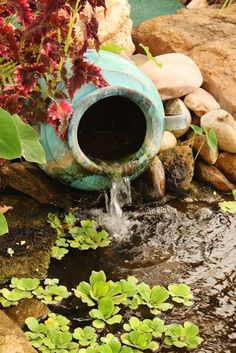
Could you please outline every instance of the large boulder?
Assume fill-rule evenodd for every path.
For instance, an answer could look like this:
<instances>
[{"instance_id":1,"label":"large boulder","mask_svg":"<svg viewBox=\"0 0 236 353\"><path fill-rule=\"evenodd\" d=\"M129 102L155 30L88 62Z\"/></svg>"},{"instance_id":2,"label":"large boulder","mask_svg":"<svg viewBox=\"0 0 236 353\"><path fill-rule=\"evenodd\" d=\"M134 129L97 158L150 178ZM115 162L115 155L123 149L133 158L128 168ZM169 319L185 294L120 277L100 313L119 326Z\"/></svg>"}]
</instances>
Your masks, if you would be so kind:
<instances>
[{"instance_id":1,"label":"large boulder","mask_svg":"<svg viewBox=\"0 0 236 353\"><path fill-rule=\"evenodd\" d=\"M128 0L106 0L106 6L107 8L105 12L103 8L97 8L96 12L99 25L99 29L98 33L100 41L103 44L112 42L123 48L125 48L124 52L129 56L134 52L134 45L132 41L131 35L132 27L132 22L130 18L130 6ZM89 47L93 47L93 43L91 42Z\"/></svg>"},{"instance_id":2,"label":"large boulder","mask_svg":"<svg viewBox=\"0 0 236 353\"><path fill-rule=\"evenodd\" d=\"M200 10L180 9L177 14L173 15L159 17L148 20L139 25L133 32L133 38L138 50L142 50L138 46L139 42L149 47L154 56L174 52L184 53L191 57L199 67L203 75L204 81L203 87L216 98L223 109L229 111L236 119L236 102L235 98L236 84L236 4L233 4L219 16L219 9L215 9L211 8Z\"/></svg>"},{"instance_id":3,"label":"large boulder","mask_svg":"<svg viewBox=\"0 0 236 353\"><path fill-rule=\"evenodd\" d=\"M36 353L36 350L31 346L29 342L26 338L23 331L1 310L0 311L0 353Z\"/></svg>"}]
</instances>

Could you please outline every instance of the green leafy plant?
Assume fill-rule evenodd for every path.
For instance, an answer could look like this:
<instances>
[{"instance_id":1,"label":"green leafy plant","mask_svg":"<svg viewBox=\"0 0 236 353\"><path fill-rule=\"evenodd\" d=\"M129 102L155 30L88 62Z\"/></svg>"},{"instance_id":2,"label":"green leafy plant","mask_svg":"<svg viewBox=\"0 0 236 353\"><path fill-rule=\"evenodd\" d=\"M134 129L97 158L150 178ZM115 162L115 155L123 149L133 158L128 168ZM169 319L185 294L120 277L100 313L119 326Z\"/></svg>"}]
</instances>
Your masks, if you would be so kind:
<instances>
[{"instance_id":1,"label":"green leafy plant","mask_svg":"<svg viewBox=\"0 0 236 353\"><path fill-rule=\"evenodd\" d=\"M178 324L172 324L168 325L166 329L165 336L166 336L164 340L165 344L174 346L180 348L186 347L192 349L197 348L198 346L203 340L199 335L198 337L199 330L198 326L188 321L187 321L185 322L184 322L183 326Z\"/></svg>"},{"instance_id":2,"label":"green leafy plant","mask_svg":"<svg viewBox=\"0 0 236 353\"><path fill-rule=\"evenodd\" d=\"M105 247L109 245L110 244L109 235L105 230L97 231L95 227L96 226L96 222L92 220L82 220L80 223L81 227L74 227L68 232L72 235L73 239L74 240L69 240L70 247L82 249L80 250L96 249L99 247Z\"/></svg>"},{"instance_id":3,"label":"green leafy plant","mask_svg":"<svg viewBox=\"0 0 236 353\"><path fill-rule=\"evenodd\" d=\"M166 325L165 327L164 321L158 318L154 318L153 320L149 319L144 319L143 321L134 316L129 319L129 323L123 325L124 330L128 332L137 330L136 331L152 333L153 337L158 338L160 338L165 331L166 329Z\"/></svg>"},{"instance_id":4,"label":"green leafy plant","mask_svg":"<svg viewBox=\"0 0 236 353\"><path fill-rule=\"evenodd\" d=\"M26 336L30 341L33 347L37 348L40 352L45 353L78 353L78 344L72 341L74 336L69 332L69 325L68 327L69 320L61 315L49 314L49 319L43 323L39 323L35 318L31 317L27 318L25 322L27 326L30 331L25 332Z\"/></svg>"},{"instance_id":5,"label":"green leafy plant","mask_svg":"<svg viewBox=\"0 0 236 353\"><path fill-rule=\"evenodd\" d=\"M43 303L48 304L55 304L60 302L64 299L68 298L71 294L67 289L66 287L62 285L58 285L59 281L58 279L45 279L44 284L46 286L38 286L32 293L35 295L37 299L41 300Z\"/></svg>"},{"instance_id":6,"label":"green leafy plant","mask_svg":"<svg viewBox=\"0 0 236 353\"><path fill-rule=\"evenodd\" d=\"M220 206L221 211L226 212L232 213L232 214L236 213L236 189L232 191L233 197L234 197L234 201L224 201L219 203L219 208Z\"/></svg>"},{"instance_id":7,"label":"green leafy plant","mask_svg":"<svg viewBox=\"0 0 236 353\"><path fill-rule=\"evenodd\" d=\"M99 301L98 305L98 309L92 309L89 313L90 316L94 319L93 322L93 326L99 329L104 328L106 323L110 325L117 323L120 323L122 319L122 315L118 314L120 310L119 306L115 306L113 300L109 297L104 297Z\"/></svg>"},{"instance_id":8,"label":"green leafy plant","mask_svg":"<svg viewBox=\"0 0 236 353\"><path fill-rule=\"evenodd\" d=\"M120 282L115 283L112 281L107 281L104 271L95 272L97 271L93 271L89 279L89 283L82 281L77 287L74 291L75 295L82 300L82 302L87 304L89 306L93 306L103 298L107 297L111 298L114 304L121 304L126 297L124 293L122 296Z\"/></svg>"},{"instance_id":9,"label":"green leafy plant","mask_svg":"<svg viewBox=\"0 0 236 353\"><path fill-rule=\"evenodd\" d=\"M76 225L77 221L76 217L70 212L61 219L55 214L49 212L48 219L50 224L57 234L56 242L52 249L52 253L51 256L59 260L60 260L69 252L68 247L77 248L81 250L96 249L99 247L104 247L108 246L110 242L109 235L105 230L98 231L96 228L97 226L96 221L92 220L84 220L80 221L80 226Z\"/></svg>"},{"instance_id":10,"label":"green leafy plant","mask_svg":"<svg viewBox=\"0 0 236 353\"><path fill-rule=\"evenodd\" d=\"M112 334L109 333L106 337L102 337L101 340L101 341L106 344L102 344L99 348L100 348L99 353L133 353L133 352L132 348L126 346L122 346L122 345L118 339Z\"/></svg>"},{"instance_id":11,"label":"green leafy plant","mask_svg":"<svg viewBox=\"0 0 236 353\"><path fill-rule=\"evenodd\" d=\"M59 281L58 279L45 279L44 284L40 286L40 281L35 278L23 278L19 279L14 277L8 287L12 289L4 288L0 290L0 302L3 307L8 307L12 305L18 305L19 301L25 298L32 298L33 296L40 300L46 304L56 304L69 297L71 294L64 285L58 285Z\"/></svg>"},{"instance_id":12,"label":"green leafy plant","mask_svg":"<svg viewBox=\"0 0 236 353\"><path fill-rule=\"evenodd\" d=\"M97 341L98 336L94 328L89 326L87 326L83 328L76 328L73 333L73 338L77 340L81 346L85 347L95 345Z\"/></svg>"},{"instance_id":13,"label":"green leafy plant","mask_svg":"<svg viewBox=\"0 0 236 353\"><path fill-rule=\"evenodd\" d=\"M22 119L16 114L12 115L5 110L0 107L0 158L10 160L17 158L24 157L28 162L44 163L46 162L44 149L40 143L36 132L31 126L22 121ZM8 233L8 227L6 219L3 213L0 211L0 236ZM1 80L6 81L5 75L1 74ZM0 70L3 68L0 62ZM9 76L8 77L9 82Z\"/></svg>"},{"instance_id":14,"label":"green leafy plant","mask_svg":"<svg viewBox=\"0 0 236 353\"><path fill-rule=\"evenodd\" d=\"M149 307L151 312L151 313L156 314L155 315L160 313L162 311L166 311L173 308L173 304L165 302L168 300L170 294L169 293L167 289L158 285L151 288L146 284L142 282L142 283L138 284L137 287L138 294L137 297L137 301L138 305L145 305Z\"/></svg>"},{"instance_id":15,"label":"green leafy plant","mask_svg":"<svg viewBox=\"0 0 236 353\"><path fill-rule=\"evenodd\" d=\"M138 330L134 330L128 333L124 333L121 337L122 342L126 345L129 346L136 348L135 353L139 353L144 350L148 349L154 352L158 350L159 349L159 345L157 342L153 341L153 337L152 333L142 332Z\"/></svg>"},{"instance_id":16,"label":"green leafy plant","mask_svg":"<svg viewBox=\"0 0 236 353\"><path fill-rule=\"evenodd\" d=\"M190 126L192 129L194 133L192 139L192 147L194 143L195 134L196 135L202 136L204 132L206 136L206 141L209 147L213 150L217 150L218 146L218 139L215 130L211 128L204 127L202 128L196 125L191 124ZM196 160L203 147L205 143L205 141L203 141L198 150L195 157L194 161Z\"/></svg>"},{"instance_id":17,"label":"green leafy plant","mask_svg":"<svg viewBox=\"0 0 236 353\"><path fill-rule=\"evenodd\" d=\"M170 284L168 287L168 289L173 301L184 304L186 306L190 306L194 303L192 301L193 297L190 287L185 284Z\"/></svg>"}]
</instances>

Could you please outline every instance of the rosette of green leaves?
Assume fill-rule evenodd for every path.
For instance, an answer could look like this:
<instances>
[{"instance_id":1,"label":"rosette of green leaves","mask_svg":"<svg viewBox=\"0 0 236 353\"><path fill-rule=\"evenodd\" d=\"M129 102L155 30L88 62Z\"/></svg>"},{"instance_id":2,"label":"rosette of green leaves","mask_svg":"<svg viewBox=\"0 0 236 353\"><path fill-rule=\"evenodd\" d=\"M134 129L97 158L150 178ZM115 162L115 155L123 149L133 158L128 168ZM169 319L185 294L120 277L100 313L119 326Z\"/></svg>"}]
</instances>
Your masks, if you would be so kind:
<instances>
[{"instance_id":1,"label":"rosette of green leaves","mask_svg":"<svg viewBox=\"0 0 236 353\"><path fill-rule=\"evenodd\" d=\"M122 294L121 286L119 282L107 281L105 273L102 271L97 272L93 270L88 282L83 281L79 284L74 291L75 295L82 300L82 302L87 304L89 307L93 306L103 298L106 297L110 297L114 303L118 305L124 301L127 295Z\"/></svg>"},{"instance_id":2,"label":"rosette of green leaves","mask_svg":"<svg viewBox=\"0 0 236 353\"><path fill-rule=\"evenodd\" d=\"M190 306L194 303L192 302L193 296L191 292L191 288L188 285L184 284L172 284L168 286L168 289L173 301L179 303L183 304L186 306Z\"/></svg>"},{"instance_id":3,"label":"rosette of green leaves","mask_svg":"<svg viewBox=\"0 0 236 353\"><path fill-rule=\"evenodd\" d=\"M98 336L94 328L89 326L87 326L83 328L76 328L73 333L73 338L77 340L79 343L79 345L84 347L91 346L95 345L97 341Z\"/></svg>"},{"instance_id":4,"label":"rosette of green leaves","mask_svg":"<svg viewBox=\"0 0 236 353\"><path fill-rule=\"evenodd\" d=\"M122 279L119 281L121 289L122 294L126 296L125 297L122 303L124 305L128 306L132 309L137 309L138 305L137 292L137 286L138 280L133 276L129 276L127 280L123 279Z\"/></svg>"},{"instance_id":5,"label":"rosette of green leaves","mask_svg":"<svg viewBox=\"0 0 236 353\"><path fill-rule=\"evenodd\" d=\"M46 279L44 282L45 287L41 286L35 289L32 293L40 300L44 303L47 304L56 304L60 302L64 299L68 298L71 294L67 289L66 287L62 285L58 285L59 281L58 279Z\"/></svg>"},{"instance_id":6,"label":"rosette of green leaves","mask_svg":"<svg viewBox=\"0 0 236 353\"><path fill-rule=\"evenodd\" d=\"M44 322L45 326L48 328L55 328L60 330L64 332L69 331L70 320L65 317L61 315L58 315L54 313L50 313L48 316L48 317Z\"/></svg>"},{"instance_id":7,"label":"rosette of green leaves","mask_svg":"<svg viewBox=\"0 0 236 353\"><path fill-rule=\"evenodd\" d=\"M166 311L173 308L173 305L167 302L165 301L167 301L169 297L169 293L167 289L158 285L151 288L146 284L142 282L137 286L137 301L138 305L145 305L149 307L151 312L151 313L156 314L155 315L160 313L162 311Z\"/></svg>"},{"instance_id":8,"label":"rosette of green leaves","mask_svg":"<svg viewBox=\"0 0 236 353\"><path fill-rule=\"evenodd\" d=\"M105 247L109 245L110 243L109 235L105 230L97 231L96 226L96 222L93 220L82 220L80 223L81 226L76 226L70 229L69 233L70 233L73 238L74 239L69 241L71 247L74 248L78 248L82 250L95 249L99 247Z\"/></svg>"},{"instance_id":9,"label":"rosette of green leaves","mask_svg":"<svg viewBox=\"0 0 236 353\"><path fill-rule=\"evenodd\" d=\"M94 318L93 322L93 326L98 329L100 329L104 328L106 323L110 325L117 323L120 323L122 319L122 315L118 314L120 310L119 306L115 306L113 300L109 297L104 297L99 301L98 305L98 309L92 309L89 313L90 317Z\"/></svg>"},{"instance_id":10,"label":"rosette of green leaves","mask_svg":"<svg viewBox=\"0 0 236 353\"><path fill-rule=\"evenodd\" d=\"M137 349L138 350L135 350L136 353L140 353L141 351L149 349L150 350L154 352L159 349L159 345L157 342L153 341L153 337L152 333L139 331L140 330L132 330L131 332L125 333L120 337L122 341L125 345L133 347Z\"/></svg>"},{"instance_id":11,"label":"rosette of green leaves","mask_svg":"<svg viewBox=\"0 0 236 353\"><path fill-rule=\"evenodd\" d=\"M198 326L188 321L186 321L183 326L178 324L172 324L168 325L166 330L165 335L164 343L168 345L172 345L176 347L181 348L186 347L192 349L196 348L200 345L203 340L199 335L198 337L199 330Z\"/></svg>"},{"instance_id":12,"label":"rosette of green leaves","mask_svg":"<svg viewBox=\"0 0 236 353\"><path fill-rule=\"evenodd\" d=\"M16 305L18 304L20 300L27 298L33 298L32 291L38 287L40 283L39 279L33 278L23 278L19 279L15 277L13 277L9 286L13 290L10 290L6 288L1 289L0 292L0 302L3 307L8 307L12 305Z\"/></svg>"},{"instance_id":13,"label":"rosette of green leaves","mask_svg":"<svg viewBox=\"0 0 236 353\"><path fill-rule=\"evenodd\" d=\"M166 329L166 325L165 327L164 321L158 318L154 318L153 320L149 319L140 320L136 317L131 317L128 324L124 324L123 327L125 331L129 332L134 331L138 331L146 333L152 333L153 337L158 338L160 338L165 331Z\"/></svg>"},{"instance_id":14,"label":"rosette of green leaves","mask_svg":"<svg viewBox=\"0 0 236 353\"><path fill-rule=\"evenodd\" d=\"M61 316L54 318L56 322L47 324L39 323L34 317L27 318L25 322L28 327L30 331L25 332L26 336L30 340L33 347L37 348L40 352L45 353L78 353L78 344L72 341L73 337L71 333L67 329L63 331L61 328L65 323L67 319Z\"/></svg>"},{"instance_id":15,"label":"rosette of green leaves","mask_svg":"<svg viewBox=\"0 0 236 353\"><path fill-rule=\"evenodd\" d=\"M113 334L109 333L106 337L102 337L101 340L103 343L100 347L100 352L103 353L133 353L133 352L132 348L125 346L122 345L118 339Z\"/></svg>"}]
</instances>

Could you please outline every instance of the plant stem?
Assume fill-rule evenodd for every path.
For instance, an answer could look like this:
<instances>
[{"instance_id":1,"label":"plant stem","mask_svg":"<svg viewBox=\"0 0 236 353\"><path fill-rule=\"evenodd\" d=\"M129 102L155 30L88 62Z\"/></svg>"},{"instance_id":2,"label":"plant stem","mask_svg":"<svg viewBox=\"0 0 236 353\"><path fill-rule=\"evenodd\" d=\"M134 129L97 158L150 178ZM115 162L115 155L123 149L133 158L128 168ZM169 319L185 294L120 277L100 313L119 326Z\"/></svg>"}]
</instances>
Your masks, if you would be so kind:
<instances>
[{"instance_id":1,"label":"plant stem","mask_svg":"<svg viewBox=\"0 0 236 353\"><path fill-rule=\"evenodd\" d=\"M194 159L194 164L199 155L203 147L206 142L207 141L203 141L203 142L199 148L196 155Z\"/></svg>"}]
</instances>

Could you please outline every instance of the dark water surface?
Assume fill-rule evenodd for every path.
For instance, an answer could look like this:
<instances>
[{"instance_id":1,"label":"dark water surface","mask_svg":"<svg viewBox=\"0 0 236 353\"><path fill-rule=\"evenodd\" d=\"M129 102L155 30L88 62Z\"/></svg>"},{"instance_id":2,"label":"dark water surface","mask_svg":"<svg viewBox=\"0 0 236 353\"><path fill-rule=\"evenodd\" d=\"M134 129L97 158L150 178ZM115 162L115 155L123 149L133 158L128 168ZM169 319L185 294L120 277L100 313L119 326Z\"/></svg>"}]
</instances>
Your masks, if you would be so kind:
<instances>
[{"instance_id":1,"label":"dark water surface","mask_svg":"<svg viewBox=\"0 0 236 353\"><path fill-rule=\"evenodd\" d=\"M92 251L80 252L72 250L62 261L52 260L48 276L60 278L61 283L73 289L82 280L87 280L92 270L104 270L109 278L114 280L133 275L151 285L158 284L167 285L172 282L184 282L190 285L193 290L195 301L194 306L187 308L176 308L169 314L164 314L163 317L166 321L179 322L190 320L199 325L201 334L204 339L201 349L194 350L198 353L236 353L236 316L235 312L236 304L235 282L236 248L236 220L235 216L222 213L214 206L202 202L188 203L173 199L166 204L143 205L130 208L125 212L126 233L122 240L117 240L108 248ZM69 299L63 306L57 307L57 311L68 316L75 322L88 323L89 319L77 299ZM82 206L78 211L79 218L93 217L101 223L108 223L102 210L95 210L85 211ZM173 350L162 348L162 352L172 352Z\"/></svg>"}]
</instances>

